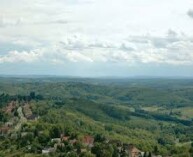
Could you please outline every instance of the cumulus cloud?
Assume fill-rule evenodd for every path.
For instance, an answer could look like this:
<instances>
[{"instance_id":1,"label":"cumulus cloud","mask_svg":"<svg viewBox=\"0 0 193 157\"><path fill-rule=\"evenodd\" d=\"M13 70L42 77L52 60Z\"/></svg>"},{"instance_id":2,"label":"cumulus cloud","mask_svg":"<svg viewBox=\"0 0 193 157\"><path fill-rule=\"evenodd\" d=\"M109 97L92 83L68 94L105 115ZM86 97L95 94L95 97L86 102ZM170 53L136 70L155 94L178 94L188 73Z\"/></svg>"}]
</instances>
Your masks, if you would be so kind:
<instances>
[{"instance_id":1,"label":"cumulus cloud","mask_svg":"<svg viewBox=\"0 0 193 157\"><path fill-rule=\"evenodd\" d=\"M18 63L20 62L31 63L39 59L40 57L41 59L42 53L42 52L38 50L36 50L28 52L24 51L20 52L16 51L11 51L4 55L0 55L0 63Z\"/></svg>"},{"instance_id":2,"label":"cumulus cloud","mask_svg":"<svg viewBox=\"0 0 193 157\"><path fill-rule=\"evenodd\" d=\"M89 57L92 61L113 62L128 62L128 64L133 63L144 63L167 64L178 65L185 64L189 64L193 63L193 54L192 56L193 42L191 41L191 37L180 35L173 30L169 30L165 36L159 37L154 36L150 35L144 36L131 36L127 38L127 40L120 41L119 43L103 41L97 42L96 43L89 40L84 39L80 43L81 38L80 37L77 43L77 40L66 43L64 47L60 47L64 51L69 50L69 47L74 50L78 50L83 55Z\"/></svg>"},{"instance_id":3,"label":"cumulus cloud","mask_svg":"<svg viewBox=\"0 0 193 157\"><path fill-rule=\"evenodd\" d=\"M126 40L122 40L119 42L103 40L90 39L87 37L79 35L80 36L74 35L64 38L56 44L51 44L47 47L41 47L37 50L32 50L28 52L25 51L21 52L16 51L12 51L0 56L0 62L29 62L42 61L49 62L55 64L61 64L67 62L74 62L101 63L99 62L108 63L119 63L136 64L140 63L147 64L152 63L154 64L183 65L193 64L193 53L192 55L193 43L192 38L187 36L181 35L171 30L164 36L160 37L150 35L142 36L129 36Z\"/></svg>"},{"instance_id":4,"label":"cumulus cloud","mask_svg":"<svg viewBox=\"0 0 193 157\"><path fill-rule=\"evenodd\" d=\"M0 19L0 64L7 63L14 65L14 63L30 63L30 65L37 63L41 64L68 65L68 63L81 66L84 63L101 65L116 65L120 64L141 66L146 64L159 65L193 65L193 57L192 53L193 47L193 28L190 24L190 20L187 15L193 19L193 10L187 11L191 3L189 0L175 0L175 7L172 2L165 0L158 2L151 0L137 1L133 0L129 1L123 0L70 0L60 1L46 0L42 1L36 0L32 1L20 0L16 1L12 0L0 0L0 8L1 12ZM165 9L167 5L171 9ZM184 35L180 33L178 32L184 32Z\"/></svg>"}]
</instances>

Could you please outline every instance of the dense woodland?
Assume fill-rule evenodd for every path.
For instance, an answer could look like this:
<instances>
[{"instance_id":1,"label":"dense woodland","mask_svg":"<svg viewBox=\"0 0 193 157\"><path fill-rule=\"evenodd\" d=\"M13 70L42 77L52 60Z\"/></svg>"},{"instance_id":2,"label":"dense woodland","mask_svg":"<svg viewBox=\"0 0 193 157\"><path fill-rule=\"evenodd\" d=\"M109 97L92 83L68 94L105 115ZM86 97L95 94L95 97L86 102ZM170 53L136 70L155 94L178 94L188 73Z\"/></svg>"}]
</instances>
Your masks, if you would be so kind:
<instances>
[{"instance_id":1,"label":"dense woodland","mask_svg":"<svg viewBox=\"0 0 193 157\"><path fill-rule=\"evenodd\" d=\"M156 155L178 157L193 157L193 80L191 79L93 79L41 77L42 78L12 78L0 77L0 156L19 156L43 156L42 151L49 148L55 148L54 152L49 153L49 156L86 157L125 157L129 156L126 150L127 145L133 145L144 152L144 157ZM92 147L87 143L83 142L85 137L93 138L94 142Z\"/></svg>"}]
</instances>

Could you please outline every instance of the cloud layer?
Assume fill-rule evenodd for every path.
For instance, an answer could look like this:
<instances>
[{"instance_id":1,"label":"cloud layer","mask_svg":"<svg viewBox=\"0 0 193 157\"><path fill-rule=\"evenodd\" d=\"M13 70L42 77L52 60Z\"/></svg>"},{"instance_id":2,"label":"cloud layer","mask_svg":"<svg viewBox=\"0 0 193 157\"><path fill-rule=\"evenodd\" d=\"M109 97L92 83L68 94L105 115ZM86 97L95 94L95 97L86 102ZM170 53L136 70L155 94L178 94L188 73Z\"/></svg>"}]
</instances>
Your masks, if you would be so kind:
<instances>
[{"instance_id":1,"label":"cloud layer","mask_svg":"<svg viewBox=\"0 0 193 157\"><path fill-rule=\"evenodd\" d=\"M65 62L103 62L123 63L124 62L131 65L139 63L169 64L176 65L187 65L193 64L193 55L192 51L193 47L193 38L183 35L179 35L175 32L170 29L165 36L161 37L153 36L149 35L139 36L130 36L119 42L107 41L92 40L81 36L75 36L63 38L60 42L53 44L50 43L48 47L39 47L39 49L30 50L29 52L25 51L11 51L3 55L0 55L0 63L4 63L9 62L9 63L22 62L30 63L43 61L52 63L57 64L65 64ZM15 42L18 44L23 44L25 43L19 42Z\"/></svg>"},{"instance_id":2,"label":"cloud layer","mask_svg":"<svg viewBox=\"0 0 193 157\"><path fill-rule=\"evenodd\" d=\"M166 68L179 67L179 66L193 68L193 26L193 11L189 8L193 3L191 0L176 0L157 2L151 0L137 1L133 0L129 1L121 0L69 0L65 1L37 0L32 1L20 0L16 1L12 0L0 0L0 67L12 67L21 68L19 65L23 64L30 67L37 65L50 73L47 67L53 66L57 69L63 67L70 72L72 67L79 69L89 68L88 74L94 66L94 71L102 71L107 67L112 67L116 69L121 66L124 70L131 66L143 70L144 66L152 65ZM8 73L12 73L11 69ZM175 1L175 7L173 4Z\"/></svg>"}]
</instances>

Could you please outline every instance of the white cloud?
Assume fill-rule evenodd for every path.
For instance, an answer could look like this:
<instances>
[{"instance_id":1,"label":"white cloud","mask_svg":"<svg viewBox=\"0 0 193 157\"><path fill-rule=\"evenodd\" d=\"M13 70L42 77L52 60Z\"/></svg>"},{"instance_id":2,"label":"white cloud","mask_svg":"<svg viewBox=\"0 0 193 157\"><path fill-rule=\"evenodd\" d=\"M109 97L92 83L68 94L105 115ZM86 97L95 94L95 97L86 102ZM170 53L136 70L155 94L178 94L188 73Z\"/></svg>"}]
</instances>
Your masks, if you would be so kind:
<instances>
[{"instance_id":1,"label":"white cloud","mask_svg":"<svg viewBox=\"0 0 193 157\"><path fill-rule=\"evenodd\" d=\"M20 52L16 51L7 52L9 53L5 55L0 55L0 63L17 63L22 62L31 63L41 58L41 57L43 53L37 50L28 52L24 51Z\"/></svg>"},{"instance_id":2,"label":"white cloud","mask_svg":"<svg viewBox=\"0 0 193 157\"><path fill-rule=\"evenodd\" d=\"M103 40L89 39L88 37L79 35L74 35L64 38L59 42L55 44L50 44L50 46L46 47L40 45L40 48L37 50L32 50L29 52L24 51L22 52L13 51L6 54L0 56L1 63L4 62L31 62L42 61L55 64L59 64L67 62L76 62L101 63L99 62L108 63L126 63L131 65L140 63L147 64L151 63L156 64L186 65L193 64L193 55L192 51L193 47L193 43L192 38L184 35L182 35L170 30L165 36L159 37L154 36L150 35L142 36L130 36L125 40L119 42Z\"/></svg>"},{"instance_id":3,"label":"white cloud","mask_svg":"<svg viewBox=\"0 0 193 157\"><path fill-rule=\"evenodd\" d=\"M72 52L65 54L66 56L64 57L73 62L83 61L92 62L94 61L88 56L85 56L85 55L78 52Z\"/></svg>"},{"instance_id":4,"label":"white cloud","mask_svg":"<svg viewBox=\"0 0 193 157\"><path fill-rule=\"evenodd\" d=\"M32 63L62 65L69 63L82 65L82 63L97 64L121 64L141 66L142 64L165 65L193 65L193 33L192 20L186 16L192 17L192 10L187 11L193 3L191 0L170 0L172 1L164 0L160 1L148 0L141 1L131 0L65 0L67 1L39 0L30 1L22 0L0 0L0 8L1 12L0 19L0 64L7 63L13 64L16 63ZM5 46L9 47L6 50Z\"/></svg>"}]
</instances>

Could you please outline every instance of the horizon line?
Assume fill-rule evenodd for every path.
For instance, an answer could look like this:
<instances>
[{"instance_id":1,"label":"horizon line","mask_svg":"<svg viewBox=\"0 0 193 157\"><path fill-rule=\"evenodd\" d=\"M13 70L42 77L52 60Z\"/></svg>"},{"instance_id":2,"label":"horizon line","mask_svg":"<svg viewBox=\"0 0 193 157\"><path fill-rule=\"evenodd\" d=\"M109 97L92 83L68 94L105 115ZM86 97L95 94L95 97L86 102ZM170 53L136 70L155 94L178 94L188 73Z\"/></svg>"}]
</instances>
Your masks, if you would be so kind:
<instances>
[{"instance_id":1,"label":"horizon line","mask_svg":"<svg viewBox=\"0 0 193 157\"><path fill-rule=\"evenodd\" d=\"M61 75L47 74L43 75L35 74L16 74L18 75L12 74L0 74L0 78L63 78L80 79L193 79L193 76L178 76L180 75L172 76L167 76L159 75L161 76L145 75L141 75L125 76L119 76L109 75L93 76L88 76L72 75Z\"/></svg>"}]
</instances>

